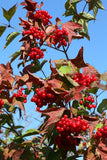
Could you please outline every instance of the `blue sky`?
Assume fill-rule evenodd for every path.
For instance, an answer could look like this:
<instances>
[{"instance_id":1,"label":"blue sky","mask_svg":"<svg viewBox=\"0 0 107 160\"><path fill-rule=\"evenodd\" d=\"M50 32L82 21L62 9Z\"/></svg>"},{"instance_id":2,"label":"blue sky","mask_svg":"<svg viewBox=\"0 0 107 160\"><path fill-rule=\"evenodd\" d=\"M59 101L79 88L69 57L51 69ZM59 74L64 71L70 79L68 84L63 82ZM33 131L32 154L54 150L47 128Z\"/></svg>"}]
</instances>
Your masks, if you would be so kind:
<instances>
[{"instance_id":1,"label":"blue sky","mask_svg":"<svg viewBox=\"0 0 107 160\"><path fill-rule=\"evenodd\" d=\"M69 58L75 58L78 52L82 45L84 48L84 61L94 66L99 72L100 73L107 72L107 2L106 0L102 0L105 11L101 10L100 9L96 18L98 20L90 22L89 23L89 30L90 40L89 42L86 38L79 40L73 40L70 47L68 51ZM52 22L55 23L55 18L58 17L62 20L63 23L66 22L71 19L71 17L67 17L67 18L61 15L65 12L65 10L64 5L66 1L67 0L43 0L44 4L43 9L48 11L51 16L53 17ZM6 36L10 33L15 30L9 28L6 31L0 39L0 63L2 63L6 64L9 59L9 56L13 54L15 52L20 49L21 43L18 42L20 38L20 36L19 36L4 50L3 51L3 47L5 43ZM25 19L25 10L22 10L22 6L18 5L23 1L21 0L0 0L0 22L7 23L7 21L3 18L2 11L2 7L8 10L10 7L17 3L18 7L14 17L12 18L11 25L17 28L21 29L18 24L19 24L20 20L17 18L20 17ZM49 60L65 58L65 56L61 53L47 47L47 51L44 58ZM36 113L34 112L35 108L33 104L29 102L26 106L26 113L32 116L40 119L40 116ZM34 120L35 119L29 119L32 121L28 126L28 127L35 128L40 124L39 122ZM14 68L14 74L18 74L19 72L17 68L17 65L20 61L17 60L12 63L12 67ZM48 62L45 67L43 69L47 76L48 76L50 72ZM102 99L103 98L107 98L107 91L98 99L100 103ZM42 73L38 72L37 76L43 76ZM21 71L22 67L18 69ZM30 102L30 98L29 101Z\"/></svg>"}]
</instances>

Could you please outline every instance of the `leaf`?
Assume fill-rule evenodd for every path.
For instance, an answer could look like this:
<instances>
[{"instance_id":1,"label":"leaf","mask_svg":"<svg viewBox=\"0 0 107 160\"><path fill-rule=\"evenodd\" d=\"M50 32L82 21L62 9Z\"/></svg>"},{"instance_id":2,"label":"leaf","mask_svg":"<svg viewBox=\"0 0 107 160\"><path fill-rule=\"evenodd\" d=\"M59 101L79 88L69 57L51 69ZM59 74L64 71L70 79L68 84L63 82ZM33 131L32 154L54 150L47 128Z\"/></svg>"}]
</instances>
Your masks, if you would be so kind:
<instances>
[{"instance_id":1,"label":"leaf","mask_svg":"<svg viewBox=\"0 0 107 160\"><path fill-rule=\"evenodd\" d=\"M83 28L81 24L73 22L69 22L71 21L67 22L63 24L62 23L62 28L66 30L67 32L68 34L69 32L68 37L69 45L71 42L73 37L76 38L83 38L81 35L77 34L75 30L80 29L82 29Z\"/></svg>"},{"instance_id":2,"label":"leaf","mask_svg":"<svg viewBox=\"0 0 107 160\"><path fill-rule=\"evenodd\" d=\"M100 74L100 79L106 82L107 82L107 72L102 73L104 74Z\"/></svg>"},{"instance_id":3,"label":"leaf","mask_svg":"<svg viewBox=\"0 0 107 160\"><path fill-rule=\"evenodd\" d=\"M23 5L26 6L22 8L25 8L29 11L33 11L34 12L37 6L37 2L30 0L25 0L25 2L23 2L19 5ZM41 5L42 5L42 4L41 3Z\"/></svg>"},{"instance_id":4,"label":"leaf","mask_svg":"<svg viewBox=\"0 0 107 160\"><path fill-rule=\"evenodd\" d=\"M101 159L103 160L107 160L107 142L103 143L101 140L100 143L98 145L97 149L98 151L101 155Z\"/></svg>"},{"instance_id":5,"label":"leaf","mask_svg":"<svg viewBox=\"0 0 107 160\"><path fill-rule=\"evenodd\" d=\"M82 49L80 49L78 54L76 58L72 59L69 60L78 68L86 67L88 65L84 62L83 55L83 47L80 48Z\"/></svg>"},{"instance_id":6,"label":"leaf","mask_svg":"<svg viewBox=\"0 0 107 160\"><path fill-rule=\"evenodd\" d=\"M72 0L67 0L67 2L65 4L65 8L66 10L64 14L62 15L68 16L72 15L77 14L76 3L73 4L71 1Z\"/></svg>"},{"instance_id":7,"label":"leaf","mask_svg":"<svg viewBox=\"0 0 107 160\"><path fill-rule=\"evenodd\" d=\"M10 21L13 16L15 13L17 8L16 3L15 5L8 10L8 11L3 8L2 7L3 11L3 16L8 20L6 21Z\"/></svg>"},{"instance_id":8,"label":"leaf","mask_svg":"<svg viewBox=\"0 0 107 160\"><path fill-rule=\"evenodd\" d=\"M12 63L21 53L20 49L19 51L16 52L9 57L13 57L12 58L10 62Z\"/></svg>"},{"instance_id":9,"label":"leaf","mask_svg":"<svg viewBox=\"0 0 107 160\"><path fill-rule=\"evenodd\" d=\"M26 131L25 134L22 135L22 137L25 137L34 135L39 133L39 131L34 129L30 129Z\"/></svg>"},{"instance_id":10,"label":"leaf","mask_svg":"<svg viewBox=\"0 0 107 160\"><path fill-rule=\"evenodd\" d=\"M77 3L81 1L82 0L71 0L71 3Z\"/></svg>"},{"instance_id":11,"label":"leaf","mask_svg":"<svg viewBox=\"0 0 107 160\"><path fill-rule=\"evenodd\" d=\"M101 113L103 113L106 109L107 111L107 99L103 99L101 103L99 105L97 109L98 112Z\"/></svg>"},{"instance_id":12,"label":"leaf","mask_svg":"<svg viewBox=\"0 0 107 160\"><path fill-rule=\"evenodd\" d=\"M104 11L104 8L102 4L101 0L88 0L88 3L89 9L87 10L91 11L89 10L93 10L94 16L95 17L96 17L98 10L99 9L103 9Z\"/></svg>"},{"instance_id":13,"label":"leaf","mask_svg":"<svg viewBox=\"0 0 107 160\"><path fill-rule=\"evenodd\" d=\"M86 89L85 92L88 93L93 93L93 94L97 93L97 92L99 88L97 87L93 87L90 89Z\"/></svg>"},{"instance_id":14,"label":"leaf","mask_svg":"<svg viewBox=\"0 0 107 160\"><path fill-rule=\"evenodd\" d=\"M102 123L98 123L95 128L96 132L98 128L102 128L103 126L103 124Z\"/></svg>"},{"instance_id":15,"label":"leaf","mask_svg":"<svg viewBox=\"0 0 107 160\"><path fill-rule=\"evenodd\" d=\"M80 15L80 17L88 21L93 20L95 20L95 17L90 14L86 12L81 12Z\"/></svg>"},{"instance_id":16,"label":"leaf","mask_svg":"<svg viewBox=\"0 0 107 160\"><path fill-rule=\"evenodd\" d=\"M69 61L67 65L68 66L62 66L58 69L60 70L62 74L66 74L71 72L71 66Z\"/></svg>"},{"instance_id":17,"label":"leaf","mask_svg":"<svg viewBox=\"0 0 107 160\"><path fill-rule=\"evenodd\" d=\"M89 40L90 40L90 38L88 32L88 21L84 19L81 18L81 19L77 22L83 26L83 29L80 30L79 33L84 36Z\"/></svg>"},{"instance_id":18,"label":"leaf","mask_svg":"<svg viewBox=\"0 0 107 160\"><path fill-rule=\"evenodd\" d=\"M0 26L0 38L6 29L6 27L4 26Z\"/></svg>"},{"instance_id":19,"label":"leaf","mask_svg":"<svg viewBox=\"0 0 107 160\"><path fill-rule=\"evenodd\" d=\"M48 60L43 60L40 65L41 66L41 70L42 68L47 61Z\"/></svg>"},{"instance_id":20,"label":"leaf","mask_svg":"<svg viewBox=\"0 0 107 160\"><path fill-rule=\"evenodd\" d=\"M4 50L17 36L21 33L17 32L12 32L12 33L8 35L6 41L7 41L4 47Z\"/></svg>"},{"instance_id":21,"label":"leaf","mask_svg":"<svg viewBox=\"0 0 107 160\"><path fill-rule=\"evenodd\" d=\"M64 111L65 111L65 108L50 108L52 109L47 109L43 111L37 111L43 115L49 116L48 120L44 123L40 131L40 135L42 133L46 133L49 131L47 130L51 128L51 126L52 126L58 121L59 121L62 116Z\"/></svg>"},{"instance_id":22,"label":"leaf","mask_svg":"<svg viewBox=\"0 0 107 160\"><path fill-rule=\"evenodd\" d=\"M19 101L14 97L12 101L12 105L18 105L20 109L22 109L24 112L25 114L25 110L23 102Z\"/></svg>"}]
</instances>

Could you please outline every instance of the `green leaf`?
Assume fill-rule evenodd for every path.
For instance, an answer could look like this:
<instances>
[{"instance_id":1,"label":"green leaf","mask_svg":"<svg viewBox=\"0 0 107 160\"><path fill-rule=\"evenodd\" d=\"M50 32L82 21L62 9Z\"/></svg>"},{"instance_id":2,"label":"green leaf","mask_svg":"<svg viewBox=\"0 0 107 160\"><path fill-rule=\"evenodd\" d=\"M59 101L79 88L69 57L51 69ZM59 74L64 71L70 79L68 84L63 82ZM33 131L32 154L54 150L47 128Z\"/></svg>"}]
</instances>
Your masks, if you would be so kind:
<instances>
[{"instance_id":1,"label":"green leaf","mask_svg":"<svg viewBox=\"0 0 107 160\"><path fill-rule=\"evenodd\" d=\"M82 12L81 14L80 12L80 17L88 21L93 20L95 20L95 17L90 14L86 12Z\"/></svg>"},{"instance_id":2,"label":"green leaf","mask_svg":"<svg viewBox=\"0 0 107 160\"><path fill-rule=\"evenodd\" d=\"M103 124L102 123L98 123L95 128L96 132L98 128L102 128L103 126Z\"/></svg>"},{"instance_id":3,"label":"green leaf","mask_svg":"<svg viewBox=\"0 0 107 160\"><path fill-rule=\"evenodd\" d=\"M40 65L41 66L41 70L42 68L47 61L48 60L43 60Z\"/></svg>"},{"instance_id":4,"label":"green leaf","mask_svg":"<svg viewBox=\"0 0 107 160\"><path fill-rule=\"evenodd\" d=\"M77 3L81 1L82 0L71 0L71 3Z\"/></svg>"},{"instance_id":5,"label":"green leaf","mask_svg":"<svg viewBox=\"0 0 107 160\"><path fill-rule=\"evenodd\" d=\"M74 100L72 104L72 107L77 108L78 108L79 104L77 100Z\"/></svg>"},{"instance_id":6,"label":"green leaf","mask_svg":"<svg viewBox=\"0 0 107 160\"><path fill-rule=\"evenodd\" d=\"M69 61L67 66L62 66L58 69L60 70L62 74L67 74L71 72L71 66Z\"/></svg>"},{"instance_id":7,"label":"green leaf","mask_svg":"<svg viewBox=\"0 0 107 160\"><path fill-rule=\"evenodd\" d=\"M102 0L98 0L97 2L98 8L105 10L104 9L104 8L101 1Z\"/></svg>"},{"instance_id":8,"label":"green leaf","mask_svg":"<svg viewBox=\"0 0 107 160\"><path fill-rule=\"evenodd\" d=\"M17 36L21 33L17 32L14 32L10 33L7 37L6 41L7 41L4 47L4 50Z\"/></svg>"},{"instance_id":9,"label":"green leaf","mask_svg":"<svg viewBox=\"0 0 107 160\"><path fill-rule=\"evenodd\" d=\"M5 26L0 26L0 38L4 32L6 28Z\"/></svg>"},{"instance_id":10,"label":"green leaf","mask_svg":"<svg viewBox=\"0 0 107 160\"><path fill-rule=\"evenodd\" d=\"M93 87L93 88L85 90L86 93L93 93L93 94L97 93L97 92L99 88L95 87Z\"/></svg>"},{"instance_id":11,"label":"green leaf","mask_svg":"<svg viewBox=\"0 0 107 160\"><path fill-rule=\"evenodd\" d=\"M10 60L11 64L21 53L20 49L19 51L16 52L9 57L9 58L12 57L11 62Z\"/></svg>"},{"instance_id":12,"label":"green leaf","mask_svg":"<svg viewBox=\"0 0 107 160\"><path fill-rule=\"evenodd\" d=\"M82 28L79 33L84 36L89 40L90 40L90 38L88 32L88 22L85 20L81 19L77 22L83 26L83 30Z\"/></svg>"},{"instance_id":13,"label":"green leaf","mask_svg":"<svg viewBox=\"0 0 107 160\"><path fill-rule=\"evenodd\" d=\"M22 137L31 136L39 133L39 131L34 129L30 129L26 131L25 134L22 135Z\"/></svg>"},{"instance_id":14,"label":"green leaf","mask_svg":"<svg viewBox=\"0 0 107 160\"><path fill-rule=\"evenodd\" d=\"M103 99L101 103L99 105L97 109L98 112L101 113L103 113L106 109L107 111L107 99Z\"/></svg>"},{"instance_id":15,"label":"green leaf","mask_svg":"<svg viewBox=\"0 0 107 160\"><path fill-rule=\"evenodd\" d=\"M72 3L70 2L72 1L68 0L67 1L65 4L65 8L66 10L64 14L62 15L68 16L73 15L77 13L76 4L77 3Z\"/></svg>"},{"instance_id":16,"label":"green leaf","mask_svg":"<svg viewBox=\"0 0 107 160\"><path fill-rule=\"evenodd\" d=\"M8 11L3 8L2 7L3 11L3 16L7 19L5 20L10 21L14 14L15 14L16 10L17 9L16 4L15 5L8 10Z\"/></svg>"}]
</instances>

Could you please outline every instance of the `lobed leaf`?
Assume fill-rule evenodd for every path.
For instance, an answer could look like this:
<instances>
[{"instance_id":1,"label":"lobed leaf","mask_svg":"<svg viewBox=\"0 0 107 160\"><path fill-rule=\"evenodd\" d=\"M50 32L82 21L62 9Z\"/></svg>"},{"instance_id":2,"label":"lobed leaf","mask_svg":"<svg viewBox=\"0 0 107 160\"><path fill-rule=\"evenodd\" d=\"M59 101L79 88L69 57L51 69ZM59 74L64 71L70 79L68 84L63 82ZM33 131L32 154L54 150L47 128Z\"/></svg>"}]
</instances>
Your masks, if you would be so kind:
<instances>
[{"instance_id":1,"label":"lobed leaf","mask_svg":"<svg viewBox=\"0 0 107 160\"><path fill-rule=\"evenodd\" d=\"M17 8L16 3L15 5L8 10L8 11L3 8L2 7L3 11L3 15L6 19L6 20L10 22L11 19L15 13Z\"/></svg>"}]
</instances>

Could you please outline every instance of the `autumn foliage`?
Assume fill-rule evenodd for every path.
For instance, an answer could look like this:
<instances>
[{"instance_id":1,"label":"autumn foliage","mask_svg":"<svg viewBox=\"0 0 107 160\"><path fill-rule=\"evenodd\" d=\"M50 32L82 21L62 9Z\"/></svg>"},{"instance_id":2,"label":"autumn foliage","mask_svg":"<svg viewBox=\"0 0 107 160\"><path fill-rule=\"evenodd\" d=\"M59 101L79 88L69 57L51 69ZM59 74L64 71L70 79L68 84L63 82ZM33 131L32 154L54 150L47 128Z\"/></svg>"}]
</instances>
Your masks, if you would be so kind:
<instances>
[{"instance_id":1,"label":"autumn foliage","mask_svg":"<svg viewBox=\"0 0 107 160\"><path fill-rule=\"evenodd\" d=\"M20 40L21 44L20 50L11 55L11 61L6 64L0 64L0 134L5 136L0 139L1 148L0 146L0 160L56 160L69 160L71 159L76 160L76 158L83 157L84 160L107 160L107 120L105 112L107 108L107 99L103 99L99 106L97 103L97 99L100 92L107 90L107 86L100 82L101 80L107 82L107 73L100 74L93 66L84 61L83 53L84 51L82 46L73 60L68 54L69 47L74 39L80 39L85 38L90 39L88 32L88 22L95 19L98 9L104 9L101 0L94 1L90 0L85 1L83 9L79 14L77 11L77 4L82 2L82 0L68 0L65 4L65 11L64 16L66 17L70 16L73 18L63 24L60 19L56 16L56 24L51 23L52 17L48 12L49 11L42 10L43 2L39 4L32 0L26 0L20 4L27 12L26 19L19 18L22 31L18 32L13 32L7 36L7 41L4 47L5 49L18 35L22 35ZM37 130L33 129L30 129L23 133L24 126L16 126L13 116L18 109L21 118L23 112L26 110L24 105L27 101L29 95L31 95L30 101L35 106L35 112L41 113L41 117L44 117L44 121ZM66 57L65 59L53 60L48 61L44 59L46 52L46 47L48 47L63 53ZM16 10L16 5L15 5L7 11L3 7L3 16L9 23L8 27L12 27L10 21ZM18 57L20 62L19 62L18 67L23 66L23 69L20 73L20 75L14 75L11 63ZM43 70L43 66L47 63L49 63L51 74L47 77ZM1 37L6 28L6 26L0 26L0 35ZM44 78L41 78L35 75L40 70L43 74ZM29 136L34 136L33 138L25 139ZM88 12L93 11L93 16ZM7 137L11 138L8 141ZM84 11L88 9L88 11Z\"/></svg>"}]
</instances>

